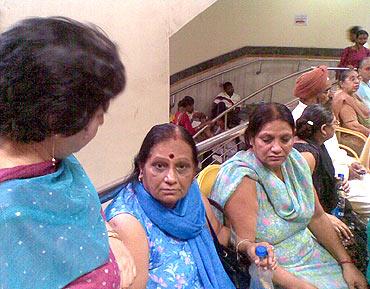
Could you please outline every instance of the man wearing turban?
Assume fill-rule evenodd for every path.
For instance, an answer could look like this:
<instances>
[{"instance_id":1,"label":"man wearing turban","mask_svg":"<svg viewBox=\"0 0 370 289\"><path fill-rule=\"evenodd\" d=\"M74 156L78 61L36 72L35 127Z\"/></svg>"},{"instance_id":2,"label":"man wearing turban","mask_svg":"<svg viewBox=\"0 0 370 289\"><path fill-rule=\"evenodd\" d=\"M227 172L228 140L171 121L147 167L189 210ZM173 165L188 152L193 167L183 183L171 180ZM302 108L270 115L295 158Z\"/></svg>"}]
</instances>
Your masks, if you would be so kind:
<instances>
[{"instance_id":1,"label":"man wearing turban","mask_svg":"<svg viewBox=\"0 0 370 289\"><path fill-rule=\"evenodd\" d=\"M323 65L301 75L296 81L294 89L294 96L299 97L299 102L296 108L292 112L295 122L302 114L307 105L319 103L324 104L329 100L329 96L331 85L328 76L328 71L326 66Z\"/></svg>"},{"instance_id":2,"label":"man wearing turban","mask_svg":"<svg viewBox=\"0 0 370 289\"><path fill-rule=\"evenodd\" d=\"M296 81L294 89L294 96L299 98L298 104L292 112L293 117L295 122L299 118L300 118L304 110L308 105L320 103L321 104L325 104L329 99L331 84L328 78L328 71L326 66L323 65L301 75ZM336 174L343 173L343 167L347 167L353 160L347 156L346 152L340 149L339 146L338 140L335 134L335 135L324 143L324 144L332 160ZM344 174L348 176L348 169Z\"/></svg>"}]
</instances>

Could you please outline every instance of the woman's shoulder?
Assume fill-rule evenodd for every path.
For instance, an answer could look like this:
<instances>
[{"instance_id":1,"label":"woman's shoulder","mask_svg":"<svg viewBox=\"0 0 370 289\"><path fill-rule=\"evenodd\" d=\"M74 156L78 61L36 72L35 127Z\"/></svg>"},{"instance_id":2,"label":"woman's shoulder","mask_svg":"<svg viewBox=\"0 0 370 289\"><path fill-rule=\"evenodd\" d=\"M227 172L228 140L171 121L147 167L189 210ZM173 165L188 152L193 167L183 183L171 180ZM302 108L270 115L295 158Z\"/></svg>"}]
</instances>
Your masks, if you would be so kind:
<instances>
[{"instance_id":1,"label":"woman's shoulder","mask_svg":"<svg viewBox=\"0 0 370 289\"><path fill-rule=\"evenodd\" d=\"M228 176L232 178L234 178L239 174L243 172L243 173L251 167L253 167L256 160L255 156L251 150L246 150L248 151L240 151L238 152L228 160L221 165L220 171L218 175L221 176Z\"/></svg>"},{"instance_id":2,"label":"woman's shoulder","mask_svg":"<svg viewBox=\"0 0 370 289\"><path fill-rule=\"evenodd\" d=\"M307 152L312 153L316 160L317 156L318 158L319 152L319 147L316 146L316 145L306 142L295 142L293 146L295 149L301 153L303 152Z\"/></svg>"},{"instance_id":3,"label":"woman's shoulder","mask_svg":"<svg viewBox=\"0 0 370 289\"><path fill-rule=\"evenodd\" d=\"M345 48L344 48L342 52L342 55L345 54L349 53L354 50L353 46L349 46Z\"/></svg>"},{"instance_id":4,"label":"woman's shoulder","mask_svg":"<svg viewBox=\"0 0 370 289\"><path fill-rule=\"evenodd\" d=\"M117 191L116 195L112 201L108 206L105 211L106 217L108 221L120 214L126 213L132 215L136 218L139 219L143 211L137 199L136 193L133 188L133 183L129 183L121 186Z\"/></svg>"},{"instance_id":5,"label":"woman's shoulder","mask_svg":"<svg viewBox=\"0 0 370 289\"><path fill-rule=\"evenodd\" d=\"M362 48L368 56L370 53L370 52L369 48L368 48L364 46L362 46Z\"/></svg>"},{"instance_id":6,"label":"woman's shoulder","mask_svg":"<svg viewBox=\"0 0 370 289\"><path fill-rule=\"evenodd\" d=\"M228 160L222 164L222 167L231 164L237 165L237 163L245 161L247 161L251 158L253 157L253 152L252 154L251 150L243 150L239 151L233 156Z\"/></svg>"},{"instance_id":7,"label":"woman's shoulder","mask_svg":"<svg viewBox=\"0 0 370 289\"><path fill-rule=\"evenodd\" d=\"M343 100L348 97L349 97L348 94L343 91L343 90L340 89L338 90L334 93L333 100L333 102L341 100Z\"/></svg>"},{"instance_id":8,"label":"woman's shoulder","mask_svg":"<svg viewBox=\"0 0 370 289\"><path fill-rule=\"evenodd\" d=\"M306 161L304 157L302 155L297 149L293 147L289 155L288 154L288 158L295 160L297 163L298 161L298 165L301 165L303 162L306 166L307 165Z\"/></svg>"},{"instance_id":9,"label":"woman's shoulder","mask_svg":"<svg viewBox=\"0 0 370 289\"><path fill-rule=\"evenodd\" d=\"M211 191L210 198L216 201L223 207L239 185L245 176L249 178L250 173L249 166L252 162L253 153L249 150L247 151L240 151L224 163L222 164L216 180Z\"/></svg>"},{"instance_id":10,"label":"woman's shoulder","mask_svg":"<svg viewBox=\"0 0 370 289\"><path fill-rule=\"evenodd\" d=\"M332 108L335 115L338 116L338 115L342 108L349 96L348 94L341 90L338 90L334 95L332 101Z\"/></svg>"}]
</instances>

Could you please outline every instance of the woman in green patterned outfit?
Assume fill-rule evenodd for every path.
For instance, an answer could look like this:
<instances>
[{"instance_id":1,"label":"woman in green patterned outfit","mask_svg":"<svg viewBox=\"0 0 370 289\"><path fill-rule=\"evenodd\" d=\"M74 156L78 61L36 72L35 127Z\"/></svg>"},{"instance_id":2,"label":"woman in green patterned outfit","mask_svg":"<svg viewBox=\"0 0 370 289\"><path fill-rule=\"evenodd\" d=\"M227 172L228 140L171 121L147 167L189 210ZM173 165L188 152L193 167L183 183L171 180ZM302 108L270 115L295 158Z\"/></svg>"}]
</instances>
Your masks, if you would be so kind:
<instances>
[{"instance_id":1,"label":"woman in green patterned outfit","mask_svg":"<svg viewBox=\"0 0 370 289\"><path fill-rule=\"evenodd\" d=\"M250 146L249 150L240 152L223 164L212 191L211 198L218 202L224 207L226 216L230 221L237 235L245 239L258 242L265 241L273 245L280 266L275 270L273 280L278 288L323 289L366 288L366 282L363 276L355 267L338 238L328 218L325 214L319 202L313 187L310 170L305 160L293 147L294 120L290 112L284 105L274 103L259 105L251 115L248 129L246 133L246 141ZM247 245L246 241L239 246Z\"/></svg>"}]
</instances>

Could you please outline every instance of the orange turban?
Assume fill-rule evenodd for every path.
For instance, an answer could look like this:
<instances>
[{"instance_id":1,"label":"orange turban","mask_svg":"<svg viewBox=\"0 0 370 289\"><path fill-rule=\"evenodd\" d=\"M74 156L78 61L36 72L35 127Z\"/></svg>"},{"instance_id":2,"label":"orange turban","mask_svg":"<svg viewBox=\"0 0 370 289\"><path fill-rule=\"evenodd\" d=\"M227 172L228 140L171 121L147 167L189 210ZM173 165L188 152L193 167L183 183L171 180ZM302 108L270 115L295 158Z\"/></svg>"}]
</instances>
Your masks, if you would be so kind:
<instances>
[{"instance_id":1,"label":"orange turban","mask_svg":"<svg viewBox=\"0 0 370 289\"><path fill-rule=\"evenodd\" d=\"M301 75L296 81L294 92L294 96L304 100L312 96L316 96L317 95L325 90L328 77L328 73L327 66L322 65L312 70Z\"/></svg>"}]
</instances>

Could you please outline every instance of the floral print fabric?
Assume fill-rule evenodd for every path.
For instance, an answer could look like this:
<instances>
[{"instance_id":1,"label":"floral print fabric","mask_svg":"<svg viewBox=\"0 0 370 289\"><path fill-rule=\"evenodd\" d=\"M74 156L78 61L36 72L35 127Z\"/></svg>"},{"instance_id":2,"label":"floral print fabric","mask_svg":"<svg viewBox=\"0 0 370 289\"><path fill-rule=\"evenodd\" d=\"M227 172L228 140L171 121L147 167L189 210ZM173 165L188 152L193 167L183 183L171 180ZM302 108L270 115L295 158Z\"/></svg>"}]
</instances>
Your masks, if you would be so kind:
<instances>
[{"instance_id":1,"label":"floral print fabric","mask_svg":"<svg viewBox=\"0 0 370 289\"><path fill-rule=\"evenodd\" d=\"M186 289L195 288L193 289L203 288L199 277L198 270L189 246L188 242L173 238L162 231L146 216L138 201L135 193L130 184L124 194L120 193L108 207L105 212L108 221L118 214L127 213L135 217L142 225L147 234L149 249L149 277L146 288L151 289L167 288Z\"/></svg>"},{"instance_id":2,"label":"floral print fabric","mask_svg":"<svg viewBox=\"0 0 370 289\"><path fill-rule=\"evenodd\" d=\"M278 264L298 277L306 280L320 289L341 289L348 288L343 278L341 269L334 258L317 242L307 227L314 212L314 195L311 178L310 171L302 156L297 152L294 148L282 166L282 171L285 182L282 181L260 163L251 150L244 152L240 152L223 164L210 197L224 206L241 181L243 177L247 176L256 181L258 208L256 232L256 242L267 241L274 246ZM281 211L292 212L290 215L282 214Z\"/></svg>"}]
</instances>

